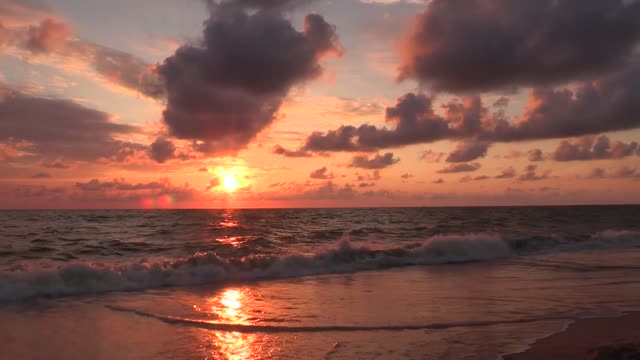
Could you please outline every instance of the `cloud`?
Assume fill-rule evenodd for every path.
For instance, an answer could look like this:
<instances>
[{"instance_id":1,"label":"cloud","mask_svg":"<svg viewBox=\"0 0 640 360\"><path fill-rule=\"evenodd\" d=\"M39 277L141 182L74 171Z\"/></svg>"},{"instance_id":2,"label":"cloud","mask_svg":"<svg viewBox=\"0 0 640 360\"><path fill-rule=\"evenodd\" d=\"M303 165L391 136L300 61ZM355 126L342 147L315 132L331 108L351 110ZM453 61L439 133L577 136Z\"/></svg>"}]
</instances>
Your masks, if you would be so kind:
<instances>
[{"instance_id":1,"label":"cloud","mask_svg":"<svg viewBox=\"0 0 640 360\"><path fill-rule=\"evenodd\" d=\"M639 148L638 143L634 142L626 143L618 141L611 141L607 136L603 135L596 138L592 137L586 137L575 139L562 141L555 150L552 155L553 159L557 161L597 160L604 159L619 159L634 155Z\"/></svg>"},{"instance_id":2,"label":"cloud","mask_svg":"<svg viewBox=\"0 0 640 360\"><path fill-rule=\"evenodd\" d=\"M158 138L150 145L149 152L149 156L154 160L159 163L164 163L170 159L174 158L176 149L175 145L170 141L164 138Z\"/></svg>"},{"instance_id":3,"label":"cloud","mask_svg":"<svg viewBox=\"0 0 640 360\"><path fill-rule=\"evenodd\" d=\"M328 171L327 167L323 167L321 168L316 170L310 173L310 178L315 179L324 179L326 180L335 178L333 173L328 173Z\"/></svg>"},{"instance_id":4,"label":"cloud","mask_svg":"<svg viewBox=\"0 0 640 360\"><path fill-rule=\"evenodd\" d=\"M406 173L402 175L401 176L402 179L407 179L415 177L412 174Z\"/></svg>"},{"instance_id":5,"label":"cloud","mask_svg":"<svg viewBox=\"0 0 640 360\"><path fill-rule=\"evenodd\" d=\"M461 164L451 164L446 167L441 169L436 172L439 173L443 173L441 174L451 173L472 172L477 170L481 168L480 164L474 163L476 164L463 163L459 163Z\"/></svg>"},{"instance_id":6,"label":"cloud","mask_svg":"<svg viewBox=\"0 0 640 360\"><path fill-rule=\"evenodd\" d=\"M438 179L432 182L434 184L443 184L445 181L441 178Z\"/></svg>"},{"instance_id":7,"label":"cloud","mask_svg":"<svg viewBox=\"0 0 640 360\"><path fill-rule=\"evenodd\" d=\"M199 44L184 45L157 67L157 71L166 84L167 104L162 116L172 136L196 141L194 149L211 154L232 154L245 148L256 135L275 120L278 109L291 87L316 78L322 74L321 58L329 54L342 54L342 49L333 26L327 23L322 16L314 14L306 15L302 32L296 30L280 11L262 8L249 12L240 4L225 2L221 4L212 4L210 17L205 23L202 40ZM279 7L287 2L278 1L268 4Z\"/></svg>"},{"instance_id":8,"label":"cloud","mask_svg":"<svg viewBox=\"0 0 640 360\"><path fill-rule=\"evenodd\" d=\"M273 153L287 157L297 158L300 157L311 157L314 156L310 153L306 151L302 150L289 150L277 144L274 148Z\"/></svg>"},{"instance_id":9,"label":"cloud","mask_svg":"<svg viewBox=\"0 0 640 360\"><path fill-rule=\"evenodd\" d=\"M3 101L0 101L0 141L10 145L20 142L26 143L21 150L30 154L39 156L48 161L58 161L62 159L69 161L93 161L103 158L118 160L122 160L122 156L133 150L145 150L145 146L135 143L119 140L118 137L130 135L139 131L138 127L111 122L111 115L101 111L85 107L72 101L50 98L36 97L15 91L9 90Z\"/></svg>"},{"instance_id":10,"label":"cloud","mask_svg":"<svg viewBox=\"0 0 640 360\"><path fill-rule=\"evenodd\" d=\"M84 182L78 182L70 186L51 187L39 185L26 185L15 183L6 183L4 187L0 188L5 206L13 208L114 208L164 207L175 206L182 206L191 207L203 200L212 201L211 197L193 188L189 184L175 185L169 178L163 178L155 181L143 182L131 182L124 179L103 180L99 179L94 179Z\"/></svg>"},{"instance_id":11,"label":"cloud","mask_svg":"<svg viewBox=\"0 0 640 360\"><path fill-rule=\"evenodd\" d=\"M497 179L510 179L515 177L516 176L516 172L514 168L513 167L510 167L503 169L501 173L498 175L494 177Z\"/></svg>"},{"instance_id":12,"label":"cloud","mask_svg":"<svg viewBox=\"0 0 640 360\"><path fill-rule=\"evenodd\" d=\"M358 155L353 157L349 165L351 167L366 169L383 169L393 165L400 161L399 159L395 158L393 153L387 153L383 155L377 154L374 157L370 158L366 155Z\"/></svg>"},{"instance_id":13,"label":"cloud","mask_svg":"<svg viewBox=\"0 0 640 360\"><path fill-rule=\"evenodd\" d=\"M166 95L163 81L155 71L155 66L148 63L132 54L93 43L84 41L76 41L70 43L67 48L67 55L79 59L81 59L90 64L92 68L106 80L112 83L148 97L158 99L163 99Z\"/></svg>"},{"instance_id":14,"label":"cloud","mask_svg":"<svg viewBox=\"0 0 640 360\"><path fill-rule=\"evenodd\" d=\"M53 177L50 174L42 172L40 172L31 176L31 178L38 179L42 179L49 178Z\"/></svg>"},{"instance_id":15,"label":"cloud","mask_svg":"<svg viewBox=\"0 0 640 360\"><path fill-rule=\"evenodd\" d=\"M251 9L289 10L293 7L302 5L303 4L311 2L313 0L223 0L219 1L211 0L204 0L209 5L210 9L214 10L219 7L233 5Z\"/></svg>"},{"instance_id":16,"label":"cloud","mask_svg":"<svg viewBox=\"0 0 640 360\"><path fill-rule=\"evenodd\" d=\"M56 161L50 162L45 161L42 165L46 168L59 169L67 169L71 167L67 165L60 161Z\"/></svg>"},{"instance_id":17,"label":"cloud","mask_svg":"<svg viewBox=\"0 0 640 360\"><path fill-rule=\"evenodd\" d=\"M395 125L395 129L380 128L370 125L362 125L358 128L348 125L329 131L325 134L318 132L312 133L307 139L303 148L312 151L373 151L373 150L435 141L446 137L449 132L447 121L434 113L432 106L433 98L420 94L409 93L398 99L396 106L387 108L385 117L387 122Z\"/></svg>"},{"instance_id":18,"label":"cloud","mask_svg":"<svg viewBox=\"0 0 640 360\"><path fill-rule=\"evenodd\" d=\"M509 103L510 103L510 99L506 97L501 97L495 101L492 106L498 108L504 108L508 107Z\"/></svg>"},{"instance_id":19,"label":"cloud","mask_svg":"<svg viewBox=\"0 0 640 360\"><path fill-rule=\"evenodd\" d=\"M607 170L600 168L594 168L587 176L588 179L627 179L640 180L640 170L626 166L622 166L614 170Z\"/></svg>"},{"instance_id":20,"label":"cloud","mask_svg":"<svg viewBox=\"0 0 640 360\"><path fill-rule=\"evenodd\" d=\"M165 95L164 85L161 78L154 71L154 66L131 54L80 39L76 38L68 24L62 20L49 16L40 21L39 25L31 25L25 32L19 29L9 32L10 37L9 41L17 47L26 50L30 53L37 56L56 55L61 56L70 62L87 64L97 72L106 82L134 91L139 94L158 99L163 99ZM0 49L2 48L3 38L8 33L0 28Z\"/></svg>"},{"instance_id":21,"label":"cloud","mask_svg":"<svg viewBox=\"0 0 640 360\"><path fill-rule=\"evenodd\" d=\"M216 178L211 179L209 183L205 189L204 192L207 192L221 185L222 183L220 178L218 177L214 177Z\"/></svg>"},{"instance_id":22,"label":"cloud","mask_svg":"<svg viewBox=\"0 0 640 360\"><path fill-rule=\"evenodd\" d=\"M51 10L40 0L4 0L0 2L0 18L4 21L6 25L13 26L23 26L40 20L52 14Z\"/></svg>"},{"instance_id":23,"label":"cloud","mask_svg":"<svg viewBox=\"0 0 640 360\"><path fill-rule=\"evenodd\" d=\"M139 205L142 199L147 199L151 196L169 195L173 200L174 204L182 201L193 200L201 200L203 197L203 193L193 188L186 183L183 185L175 185L169 178L162 178L155 181L134 183L121 178L120 179L106 180L93 179L87 182L77 182L72 189L66 189L66 201L72 204L81 204L81 206L86 206L90 204L102 206L108 204L114 204L123 203Z\"/></svg>"},{"instance_id":24,"label":"cloud","mask_svg":"<svg viewBox=\"0 0 640 360\"><path fill-rule=\"evenodd\" d=\"M445 155L447 155L446 153L442 152L435 152L431 150L426 150L421 153L419 157L420 160L424 160L428 162L436 163L441 162Z\"/></svg>"},{"instance_id":25,"label":"cloud","mask_svg":"<svg viewBox=\"0 0 640 360\"><path fill-rule=\"evenodd\" d=\"M329 199L341 199L339 200L355 197L358 193L353 188L353 186L346 184L341 187L335 184L331 181L327 181L322 185L318 188L307 191L302 194L301 198L322 200Z\"/></svg>"},{"instance_id":26,"label":"cloud","mask_svg":"<svg viewBox=\"0 0 640 360\"><path fill-rule=\"evenodd\" d=\"M544 160L544 156L542 150L538 149L532 149L528 151L528 160L532 162L539 162Z\"/></svg>"},{"instance_id":27,"label":"cloud","mask_svg":"<svg viewBox=\"0 0 640 360\"><path fill-rule=\"evenodd\" d=\"M485 142L463 141L458 143L456 147L449 155L446 160L447 162L456 163L465 162L469 162L477 159L486 156L490 144Z\"/></svg>"},{"instance_id":28,"label":"cloud","mask_svg":"<svg viewBox=\"0 0 640 360\"><path fill-rule=\"evenodd\" d=\"M2 51L4 47L6 47L11 41L13 36L12 31L5 26L4 26L2 22L0 22L0 51Z\"/></svg>"},{"instance_id":29,"label":"cloud","mask_svg":"<svg viewBox=\"0 0 640 360\"><path fill-rule=\"evenodd\" d=\"M472 177L470 176L465 176L460 179L459 182L464 183L474 181L481 181L486 180L492 178L490 177L485 175L481 175L481 176Z\"/></svg>"},{"instance_id":30,"label":"cloud","mask_svg":"<svg viewBox=\"0 0 640 360\"><path fill-rule=\"evenodd\" d=\"M83 191L95 191L112 190L127 191L150 190L164 189L168 183L168 180L164 180L145 183L129 183L122 179L115 179L111 181L101 181L97 179L93 179L85 183L79 182L75 183L75 187Z\"/></svg>"},{"instance_id":31,"label":"cloud","mask_svg":"<svg viewBox=\"0 0 640 360\"><path fill-rule=\"evenodd\" d=\"M491 90L519 86L537 86L584 79L619 67L627 63L640 39L640 2L624 0L540 0L536 1L488 0L432 0L425 11L416 16L413 26L402 42L402 63L399 70L399 79L413 78L438 90L461 91Z\"/></svg>"},{"instance_id":32,"label":"cloud","mask_svg":"<svg viewBox=\"0 0 640 360\"><path fill-rule=\"evenodd\" d=\"M548 178L551 173L551 170L548 170L541 174L537 173L537 165L528 165L525 169L524 173L519 176L518 179L520 181L535 181L544 180Z\"/></svg>"},{"instance_id":33,"label":"cloud","mask_svg":"<svg viewBox=\"0 0 640 360\"><path fill-rule=\"evenodd\" d=\"M609 131L627 130L640 127L640 118L634 114L640 113L640 61L595 80L579 83L571 88L536 88L531 90L526 108L521 115L508 119L500 112L492 113L483 103L479 96L466 97L461 101L454 99L443 105L445 111L443 115L436 114L433 108L434 98L421 94L410 93L400 97L394 107L387 108L386 121L394 127L377 127L365 124L358 127L346 125L325 133L314 132L306 139L303 149L310 151L370 151L445 140L471 139L484 142L512 142L573 137L603 133Z\"/></svg>"},{"instance_id":34,"label":"cloud","mask_svg":"<svg viewBox=\"0 0 640 360\"><path fill-rule=\"evenodd\" d=\"M72 39L72 32L66 23L52 18L46 18L37 26L32 26L28 29L24 43L25 48L33 52L48 52L60 49L65 46L68 41Z\"/></svg>"},{"instance_id":35,"label":"cloud","mask_svg":"<svg viewBox=\"0 0 640 360\"><path fill-rule=\"evenodd\" d=\"M380 174L379 170L374 170L372 174L367 174L361 175L357 173L356 172L356 177L358 181L377 181L381 179L382 178Z\"/></svg>"}]
</instances>

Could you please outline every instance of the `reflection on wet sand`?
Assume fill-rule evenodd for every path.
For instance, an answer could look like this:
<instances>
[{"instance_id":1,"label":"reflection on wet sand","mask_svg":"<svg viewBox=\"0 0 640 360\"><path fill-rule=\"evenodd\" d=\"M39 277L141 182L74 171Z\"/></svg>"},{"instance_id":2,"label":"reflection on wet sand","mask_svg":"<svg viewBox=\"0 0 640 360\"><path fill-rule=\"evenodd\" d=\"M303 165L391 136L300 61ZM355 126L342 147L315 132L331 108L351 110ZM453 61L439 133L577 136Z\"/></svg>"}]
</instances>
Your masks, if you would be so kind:
<instances>
[{"instance_id":1,"label":"reflection on wet sand","mask_svg":"<svg viewBox=\"0 0 640 360\"><path fill-rule=\"evenodd\" d=\"M213 344L213 349L211 355L211 359L225 359L232 360L265 358L275 353L278 349L277 347L268 345L271 339L269 335L233 332L206 331L207 341ZM230 288L223 291L216 296L211 298L207 301L210 306L206 311L210 313L217 319L211 322L230 324L240 324L247 325L252 323L251 308L251 292L247 289L234 289Z\"/></svg>"}]
</instances>

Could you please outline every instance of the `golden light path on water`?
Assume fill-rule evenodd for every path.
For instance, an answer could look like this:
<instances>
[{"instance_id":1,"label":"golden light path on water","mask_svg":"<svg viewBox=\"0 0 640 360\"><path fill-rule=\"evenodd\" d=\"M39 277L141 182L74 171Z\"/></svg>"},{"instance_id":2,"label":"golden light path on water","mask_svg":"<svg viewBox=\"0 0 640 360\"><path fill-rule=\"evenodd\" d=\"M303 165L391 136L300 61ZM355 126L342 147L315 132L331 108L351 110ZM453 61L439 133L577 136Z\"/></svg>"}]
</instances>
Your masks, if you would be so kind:
<instances>
[{"instance_id":1,"label":"golden light path on water","mask_svg":"<svg viewBox=\"0 0 640 360\"><path fill-rule=\"evenodd\" d=\"M269 336L249 333L214 331L204 331L203 333L207 337L206 341L212 344L211 359L239 360L244 359L260 359L272 356L279 350L277 346L270 345L266 347L265 336ZM251 303L252 295L249 289L229 288L208 299L206 303L207 308L200 308L194 304L194 310L210 314L215 319L210 322L217 323L251 325L254 318L251 314Z\"/></svg>"}]
</instances>

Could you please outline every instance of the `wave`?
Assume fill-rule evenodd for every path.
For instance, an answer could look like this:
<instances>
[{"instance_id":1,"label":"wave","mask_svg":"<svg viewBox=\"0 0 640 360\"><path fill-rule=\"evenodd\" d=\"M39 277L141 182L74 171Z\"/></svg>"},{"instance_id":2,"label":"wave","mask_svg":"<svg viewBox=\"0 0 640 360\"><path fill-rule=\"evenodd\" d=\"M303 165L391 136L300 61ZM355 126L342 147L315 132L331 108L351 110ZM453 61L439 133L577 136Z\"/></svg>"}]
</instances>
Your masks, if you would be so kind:
<instances>
[{"instance_id":1,"label":"wave","mask_svg":"<svg viewBox=\"0 0 640 360\"><path fill-rule=\"evenodd\" d=\"M463 235L459 236L434 236L418 246L393 248L379 248L363 245L357 246L345 239L333 247L311 255L288 255L284 256L252 255L237 259L226 259L211 252L199 253L185 258L124 264L78 263L55 266L38 267L26 264L10 272L0 273L0 302L17 301L38 297L54 297L116 291L130 291L173 286L214 284L232 281L245 281L350 272L411 265L428 265L488 260L511 256L512 252L507 244L496 235Z\"/></svg>"},{"instance_id":2,"label":"wave","mask_svg":"<svg viewBox=\"0 0 640 360\"><path fill-rule=\"evenodd\" d=\"M130 308L110 305L105 305L106 308L115 311L129 313L144 317L155 319L168 324L177 325L188 326L210 330L245 333L298 333L321 332L386 331L425 330L439 330L462 327L481 327L506 324L520 324L544 321L573 320L572 317L560 315L556 316L536 317L516 319L457 322L420 324L410 325L376 325L371 326L345 325L332 325L298 326L261 325L229 323L223 323L201 320L178 317L152 313Z\"/></svg>"},{"instance_id":3,"label":"wave","mask_svg":"<svg viewBox=\"0 0 640 360\"><path fill-rule=\"evenodd\" d=\"M640 246L640 232L624 231L607 231L579 241L551 237L543 241L524 242L516 239L506 239L494 234L443 235L431 237L422 243L403 247L387 248L354 244L344 238L334 246L311 255L251 255L238 259L223 258L211 252L197 254L184 258L114 264L81 262L55 266L23 264L12 271L0 273L0 302L12 302L41 297L55 297L119 291L133 291L174 286L206 285L221 284L232 281L250 281L338 273L348 273L367 270L416 265L432 265L492 260L545 251L568 251L588 249L597 249L626 246Z\"/></svg>"}]
</instances>

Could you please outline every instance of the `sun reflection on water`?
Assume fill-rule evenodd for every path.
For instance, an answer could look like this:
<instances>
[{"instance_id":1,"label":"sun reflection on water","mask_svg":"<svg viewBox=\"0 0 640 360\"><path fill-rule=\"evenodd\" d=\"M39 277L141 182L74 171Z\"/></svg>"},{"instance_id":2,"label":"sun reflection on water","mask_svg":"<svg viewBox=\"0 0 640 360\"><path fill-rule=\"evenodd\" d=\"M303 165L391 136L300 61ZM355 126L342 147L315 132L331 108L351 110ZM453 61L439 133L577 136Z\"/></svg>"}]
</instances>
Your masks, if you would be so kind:
<instances>
[{"instance_id":1,"label":"sun reflection on water","mask_svg":"<svg viewBox=\"0 0 640 360\"><path fill-rule=\"evenodd\" d=\"M242 245L243 241L242 237L237 237L233 236L235 237L228 237L216 238L216 240L220 243L230 245L234 247L238 247Z\"/></svg>"},{"instance_id":2,"label":"sun reflection on water","mask_svg":"<svg viewBox=\"0 0 640 360\"><path fill-rule=\"evenodd\" d=\"M269 340L267 335L252 333L229 332L215 331L208 331L207 336L212 344L214 349L211 354L213 359L226 359L230 360L251 359L256 359L268 357L276 351L277 347L269 346L265 346L265 341ZM249 289L236 289L230 288L207 300L208 308L201 309L194 306L195 309L209 313L217 320L211 321L217 323L251 325L254 319L251 315L251 301L252 295Z\"/></svg>"}]
</instances>

